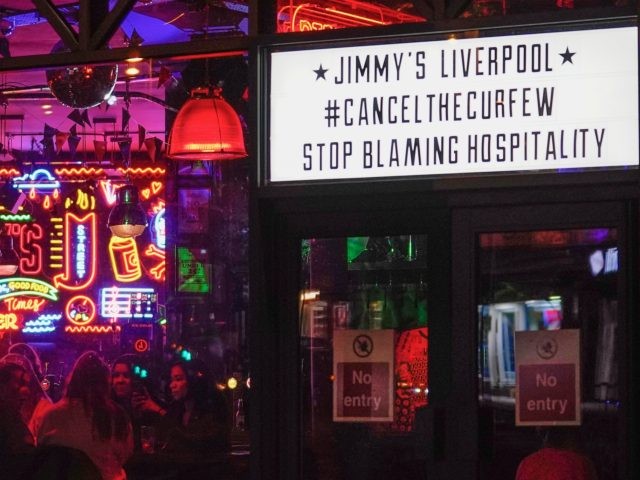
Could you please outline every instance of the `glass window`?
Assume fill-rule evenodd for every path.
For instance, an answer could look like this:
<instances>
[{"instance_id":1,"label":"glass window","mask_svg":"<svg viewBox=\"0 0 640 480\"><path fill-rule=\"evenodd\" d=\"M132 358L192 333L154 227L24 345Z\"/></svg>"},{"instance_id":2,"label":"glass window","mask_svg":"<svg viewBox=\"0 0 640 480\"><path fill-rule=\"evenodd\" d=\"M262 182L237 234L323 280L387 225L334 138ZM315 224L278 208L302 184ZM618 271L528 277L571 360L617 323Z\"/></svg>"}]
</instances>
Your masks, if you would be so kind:
<instances>
[{"instance_id":1,"label":"glass window","mask_svg":"<svg viewBox=\"0 0 640 480\"><path fill-rule=\"evenodd\" d=\"M481 431L480 448L483 459L480 478L514 478L518 463L526 455L539 448L542 440L536 427L515 427L515 331L548 331L562 329L578 329L580 333L582 425L575 429L580 441L589 438L582 446L595 464L600 479L618 479L616 454L618 437L617 421L619 413L618 370L616 347L618 326L617 317L618 293L617 289L618 253L617 230L602 228L594 229L486 233L479 236L478 369Z\"/></svg>"},{"instance_id":2,"label":"glass window","mask_svg":"<svg viewBox=\"0 0 640 480\"><path fill-rule=\"evenodd\" d=\"M426 281L426 237L422 235L399 236L311 239L302 241L302 290L300 296L300 337L302 352L304 451L304 479L404 479L424 474L428 394L428 291Z\"/></svg>"}]
</instances>

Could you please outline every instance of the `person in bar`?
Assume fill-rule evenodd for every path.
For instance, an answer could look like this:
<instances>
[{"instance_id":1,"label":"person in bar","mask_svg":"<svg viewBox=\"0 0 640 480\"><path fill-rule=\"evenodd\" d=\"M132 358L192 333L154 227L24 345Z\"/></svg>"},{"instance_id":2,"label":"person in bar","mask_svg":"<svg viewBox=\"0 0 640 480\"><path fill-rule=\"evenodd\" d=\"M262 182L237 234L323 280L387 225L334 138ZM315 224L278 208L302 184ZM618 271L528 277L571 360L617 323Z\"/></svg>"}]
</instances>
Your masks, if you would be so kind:
<instances>
[{"instance_id":1,"label":"person in bar","mask_svg":"<svg viewBox=\"0 0 640 480\"><path fill-rule=\"evenodd\" d=\"M33 437L20 413L23 401L21 390L27 383L25 369L15 363L6 363L0 366L0 415L0 463L3 473L9 478L17 478L25 472L31 461L35 449Z\"/></svg>"},{"instance_id":2,"label":"person in bar","mask_svg":"<svg viewBox=\"0 0 640 480\"><path fill-rule=\"evenodd\" d=\"M156 426L162 416L166 414L165 408L151 396L147 388L140 379L135 376L134 370L138 357L132 354L123 354L113 362L111 370L111 397L118 405L122 407L129 416L132 426L135 451L141 451L141 441L140 432L142 426Z\"/></svg>"},{"instance_id":3,"label":"person in bar","mask_svg":"<svg viewBox=\"0 0 640 480\"><path fill-rule=\"evenodd\" d=\"M29 358L20 354L11 351L0 360L0 364L15 364L21 366L25 372L25 384L21 389L22 403L20 412L24 422L28 425L29 429L34 436L37 428L37 423L46 409L52 405L51 400L44 390L32 363Z\"/></svg>"},{"instance_id":4,"label":"person in bar","mask_svg":"<svg viewBox=\"0 0 640 480\"><path fill-rule=\"evenodd\" d=\"M108 367L95 352L89 351L84 353L79 357L71 371L65 394L62 399L45 412L37 432L37 443L39 447L53 445L72 448L84 452L98 468L104 480L125 480L126 476L123 465L133 452L133 444L131 426L126 414L109 396L110 374Z\"/></svg>"},{"instance_id":5,"label":"person in bar","mask_svg":"<svg viewBox=\"0 0 640 480\"><path fill-rule=\"evenodd\" d=\"M173 401L169 405L161 423L161 442L164 446L164 451L205 456L212 453L228 451L229 447L230 421L227 407L219 392L214 387L204 363L195 361L190 363L182 362L176 362L171 367L169 389Z\"/></svg>"}]
</instances>

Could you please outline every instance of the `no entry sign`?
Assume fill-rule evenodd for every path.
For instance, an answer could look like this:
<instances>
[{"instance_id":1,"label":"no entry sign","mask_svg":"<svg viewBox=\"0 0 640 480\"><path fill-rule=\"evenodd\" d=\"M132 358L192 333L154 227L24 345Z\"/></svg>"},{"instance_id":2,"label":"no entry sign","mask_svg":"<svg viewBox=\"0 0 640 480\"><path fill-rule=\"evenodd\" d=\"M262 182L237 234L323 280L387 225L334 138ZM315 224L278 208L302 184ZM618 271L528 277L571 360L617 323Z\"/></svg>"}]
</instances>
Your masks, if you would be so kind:
<instances>
[{"instance_id":1,"label":"no entry sign","mask_svg":"<svg viewBox=\"0 0 640 480\"><path fill-rule=\"evenodd\" d=\"M581 421L580 396L580 375L579 330L557 330L553 331L516 332L516 425L526 426L533 425L578 425Z\"/></svg>"},{"instance_id":2,"label":"no entry sign","mask_svg":"<svg viewBox=\"0 0 640 480\"><path fill-rule=\"evenodd\" d=\"M392 398L393 392L393 354L394 330L334 330L334 358L333 362L335 379L333 393L333 420L345 422L377 422L393 420Z\"/></svg>"}]
</instances>

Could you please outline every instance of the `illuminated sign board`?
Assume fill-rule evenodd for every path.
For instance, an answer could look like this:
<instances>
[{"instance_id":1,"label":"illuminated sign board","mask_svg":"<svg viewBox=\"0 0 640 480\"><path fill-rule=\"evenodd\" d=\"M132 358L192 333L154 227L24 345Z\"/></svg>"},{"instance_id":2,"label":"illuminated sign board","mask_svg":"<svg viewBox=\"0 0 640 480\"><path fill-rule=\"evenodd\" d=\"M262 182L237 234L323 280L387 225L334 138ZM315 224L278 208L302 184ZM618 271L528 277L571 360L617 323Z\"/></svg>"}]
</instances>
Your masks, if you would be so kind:
<instances>
[{"instance_id":1,"label":"illuminated sign board","mask_svg":"<svg viewBox=\"0 0 640 480\"><path fill-rule=\"evenodd\" d=\"M580 358L580 329L564 329L544 331L515 331L516 393L515 423L519 426L552 425L552 426L581 425Z\"/></svg>"},{"instance_id":2,"label":"illuminated sign board","mask_svg":"<svg viewBox=\"0 0 640 480\"><path fill-rule=\"evenodd\" d=\"M418 41L342 47L272 51L270 61L269 181L274 182L329 181L347 179L464 174L636 166L638 161L638 52L636 27L615 28L434 41Z\"/></svg>"},{"instance_id":3,"label":"illuminated sign board","mask_svg":"<svg viewBox=\"0 0 640 480\"><path fill-rule=\"evenodd\" d=\"M99 335L113 342L120 340L108 334L121 331L120 318L138 318L147 323L156 318L157 305L163 301L161 287L166 279L165 249L166 245L164 183L165 169L156 168L117 169L117 172L85 167L38 169L23 175L17 173L6 183L13 188L23 190L26 195L25 203L17 213L2 212L3 231L12 238L20 262L15 276L0 278L0 336L8 331L16 342L21 334L28 341L35 338L83 335ZM150 228L134 239L118 239L112 236L106 221L116 199L114 193L126 181L135 184L142 193L140 203L150 222ZM112 314L113 304L117 304L117 314ZM109 306L105 308L105 295Z\"/></svg>"},{"instance_id":4,"label":"illuminated sign board","mask_svg":"<svg viewBox=\"0 0 640 480\"><path fill-rule=\"evenodd\" d=\"M36 279L11 277L13 278L0 279L0 300L4 300L10 297L19 296L36 296L51 300L58 300L58 290L51 285L43 281Z\"/></svg>"},{"instance_id":5,"label":"illuminated sign board","mask_svg":"<svg viewBox=\"0 0 640 480\"><path fill-rule=\"evenodd\" d=\"M394 330L385 329L377 330L334 330L334 350L333 365L335 377L333 384L333 422L393 422L393 375L394 353Z\"/></svg>"},{"instance_id":6,"label":"illuminated sign board","mask_svg":"<svg viewBox=\"0 0 640 480\"><path fill-rule=\"evenodd\" d=\"M113 287L101 289L100 294L100 316L107 318L153 318L155 309L157 302L157 295L154 289L150 288L121 288Z\"/></svg>"}]
</instances>

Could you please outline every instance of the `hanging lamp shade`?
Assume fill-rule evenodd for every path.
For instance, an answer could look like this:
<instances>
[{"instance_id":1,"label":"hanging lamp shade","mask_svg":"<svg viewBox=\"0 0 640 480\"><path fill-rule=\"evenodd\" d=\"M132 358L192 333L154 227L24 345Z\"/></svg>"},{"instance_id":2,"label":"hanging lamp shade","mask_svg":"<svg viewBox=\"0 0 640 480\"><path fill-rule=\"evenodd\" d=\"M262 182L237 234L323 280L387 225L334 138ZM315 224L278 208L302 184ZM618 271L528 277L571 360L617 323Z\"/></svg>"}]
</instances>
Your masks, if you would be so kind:
<instances>
[{"instance_id":1,"label":"hanging lamp shade","mask_svg":"<svg viewBox=\"0 0 640 480\"><path fill-rule=\"evenodd\" d=\"M247 156L241 122L238 115L228 102L222 98L220 88L203 87L193 89L190 97L179 111L174 121L170 136L167 156L173 160L202 161L236 160Z\"/></svg>"},{"instance_id":2,"label":"hanging lamp shade","mask_svg":"<svg viewBox=\"0 0 640 480\"><path fill-rule=\"evenodd\" d=\"M108 219L108 225L113 235L124 238L135 237L143 233L148 224L147 216L139 203L138 187L131 185L124 185L117 190L116 194L117 202L110 213Z\"/></svg>"},{"instance_id":3,"label":"hanging lamp shade","mask_svg":"<svg viewBox=\"0 0 640 480\"><path fill-rule=\"evenodd\" d=\"M9 276L13 275L17 272L19 263L19 257L13 246L13 238L7 235L0 234L0 276Z\"/></svg>"}]
</instances>

